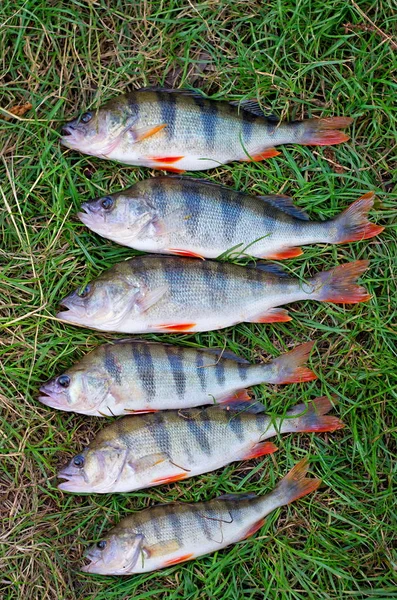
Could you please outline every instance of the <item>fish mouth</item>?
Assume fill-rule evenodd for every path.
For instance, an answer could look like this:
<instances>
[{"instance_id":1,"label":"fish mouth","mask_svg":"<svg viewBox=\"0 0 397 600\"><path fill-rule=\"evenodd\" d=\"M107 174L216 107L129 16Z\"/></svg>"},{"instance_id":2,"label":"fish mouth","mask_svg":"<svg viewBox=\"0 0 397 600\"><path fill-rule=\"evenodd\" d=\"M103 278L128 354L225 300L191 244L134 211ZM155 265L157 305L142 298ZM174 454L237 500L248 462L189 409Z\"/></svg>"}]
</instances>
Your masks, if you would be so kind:
<instances>
[{"instance_id":1,"label":"fish mouth","mask_svg":"<svg viewBox=\"0 0 397 600\"><path fill-rule=\"evenodd\" d=\"M46 384L38 388L42 395L38 396L38 400L43 404L52 408L66 410L66 411L70 410L68 407L67 402L64 397L62 393L59 394L48 389Z\"/></svg>"},{"instance_id":2,"label":"fish mouth","mask_svg":"<svg viewBox=\"0 0 397 600\"><path fill-rule=\"evenodd\" d=\"M68 471L68 467L64 467L66 468L60 470L57 476L60 479L66 480L58 484L57 488L62 491L73 492L77 492L81 493L86 491L85 486L85 476L72 472Z\"/></svg>"},{"instance_id":3,"label":"fish mouth","mask_svg":"<svg viewBox=\"0 0 397 600\"><path fill-rule=\"evenodd\" d=\"M75 148L77 144L81 141L84 136L78 129L76 129L71 125L64 125L61 130L62 136L59 142L64 146L71 148Z\"/></svg>"}]
</instances>

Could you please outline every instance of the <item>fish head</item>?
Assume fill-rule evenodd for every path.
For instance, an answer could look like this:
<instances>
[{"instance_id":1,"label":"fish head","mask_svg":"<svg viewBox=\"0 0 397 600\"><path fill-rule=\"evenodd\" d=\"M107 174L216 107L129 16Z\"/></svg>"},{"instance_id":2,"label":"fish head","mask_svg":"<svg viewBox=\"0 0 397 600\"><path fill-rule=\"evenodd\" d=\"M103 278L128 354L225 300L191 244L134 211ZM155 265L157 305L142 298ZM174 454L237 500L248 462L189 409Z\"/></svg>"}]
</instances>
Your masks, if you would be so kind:
<instances>
[{"instance_id":1,"label":"fish head","mask_svg":"<svg viewBox=\"0 0 397 600\"><path fill-rule=\"evenodd\" d=\"M144 195L134 191L134 188L129 188L128 190L91 200L83 203L81 207L83 212L77 213L80 220L92 230L106 238L115 239L120 243L127 243L138 236L140 232L156 220L156 210Z\"/></svg>"},{"instance_id":2,"label":"fish head","mask_svg":"<svg viewBox=\"0 0 397 600\"><path fill-rule=\"evenodd\" d=\"M120 530L120 525L95 544L88 548L83 557L91 562L81 568L83 572L108 575L119 575L131 573L138 562L140 555L144 558L145 552L143 549L144 537L142 534L134 532L130 530Z\"/></svg>"},{"instance_id":3,"label":"fish head","mask_svg":"<svg viewBox=\"0 0 397 600\"><path fill-rule=\"evenodd\" d=\"M109 393L109 382L104 368L95 365L87 368L73 367L61 375L50 380L40 387L41 396L39 396L39 400L44 404L53 408L70 412L72 411L84 414L97 414L101 405Z\"/></svg>"},{"instance_id":4,"label":"fish head","mask_svg":"<svg viewBox=\"0 0 397 600\"><path fill-rule=\"evenodd\" d=\"M128 108L128 104L124 95L112 100L95 111L89 111L85 112L77 118L65 124L61 130L62 136L60 141L63 146L91 155L106 158L118 146L124 135L136 121L136 117Z\"/></svg>"},{"instance_id":5,"label":"fish head","mask_svg":"<svg viewBox=\"0 0 397 600\"><path fill-rule=\"evenodd\" d=\"M63 491L83 493L95 492L100 493L106 493L114 491L114 487L123 476L125 470L129 471L128 459L128 450L116 442L106 440L106 431L105 429L102 435L105 439L101 439L101 432L92 445L79 454L72 458L68 465L59 471L58 478L66 480L58 485L58 488Z\"/></svg>"},{"instance_id":6,"label":"fish head","mask_svg":"<svg viewBox=\"0 0 397 600\"><path fill-rule=\"evenodd\" d=\"M128 274L124 273L124 265L120 264L105 272L98 278L87 284L82 290L78 289L67 296L60 303L66 310L59 312L57 318L76 324L111 331L117 329L117 325L124 319L127 314L140 313L138 301L142 292L143 286L139 276L134 275L132 271Z\"/></svg>"}]
</instances>

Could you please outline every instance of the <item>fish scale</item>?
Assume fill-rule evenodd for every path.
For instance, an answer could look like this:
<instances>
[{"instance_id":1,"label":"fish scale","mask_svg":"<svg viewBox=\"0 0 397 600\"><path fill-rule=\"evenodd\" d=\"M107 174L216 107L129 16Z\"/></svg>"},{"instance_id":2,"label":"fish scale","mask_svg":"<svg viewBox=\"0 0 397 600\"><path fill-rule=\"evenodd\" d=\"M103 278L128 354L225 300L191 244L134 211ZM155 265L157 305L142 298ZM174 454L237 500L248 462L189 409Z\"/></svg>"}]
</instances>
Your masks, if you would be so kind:
<instances>
[{"instance_id":1,"label":"fish scale","mask_svg":"<svg viewBox=\"0 0 397 600\"><path fill-rule=\"evenodd\" d=\"M124 518L102 538L101 543L90 547L84 556L90 561L82 570L86 572L102 574L121 575L146 572L170 566L219 550L248 537L261 528L267 515L277 508L286 505L303 496L317 489L321 482L317 478L305 478L308 468L308 462L305 458L293 468L267 496L258 496L251 494L229 495L205 502L193 503L179 503L154 506Z\"/></svg>"},{"instance_id":2,"label":"fish scale","mask_svg":"<svg viewBox=\"0 0 397 600\"><path fill-rule=\"evenodd\" d=\"M58 476L68 480L59 485L65 491L106 493L131 491L188 478L220 468L233 461L257 457L274 452L276 447L266 440L278 434L300 432L332 431L343 426L339 420L332 416L324 416L332 407L330 400L323 396L306 405L298 405L281 417L273 418L263 412L261 405L235 408L231 405L166 411L150 414L124 417L101 430L96 437L83 452L84 464L76 467L73 460Z\"/></svg>"},{"instance_id":3,"label":"fish scale","mask_svg":"<svg viewBox=\"0 0 397 600\"><path fill-rule=\"evenodd\" d=\"M368 193L351 205L347 210L333 219L325 221L309 221L307 215L292 203L291 199L285 196L270 196L258 197L242 193L226 187L197 179L174 177L159 177L139 182L133 186L110 196L111 206L105 209L101 204L101 198L84 203L79 217L87 226L101 235L114 241L143 251L215 258L231 250L238 255L243 252L259 258L271 258L280 259L296 256L302 253L300 246L317 243L328 243L335 244L371 238L381 232L383 228L367 221L368 210L372 207L374 194Z\"/></svg>"}]
</instances>

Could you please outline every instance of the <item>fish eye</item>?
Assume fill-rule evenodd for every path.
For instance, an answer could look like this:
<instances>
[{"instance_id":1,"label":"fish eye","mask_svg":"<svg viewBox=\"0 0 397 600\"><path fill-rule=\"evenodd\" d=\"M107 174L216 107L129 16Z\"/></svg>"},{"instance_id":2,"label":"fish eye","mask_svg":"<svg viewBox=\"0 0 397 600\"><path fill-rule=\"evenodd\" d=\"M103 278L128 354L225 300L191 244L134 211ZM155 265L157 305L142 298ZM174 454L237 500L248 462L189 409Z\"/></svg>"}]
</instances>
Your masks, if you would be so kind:
<instances>
[{"instance_id":1,"label":"fish eye","mask_svg":"<svg viewBox=\"0 0 397 600\"><path fill-rule=\"evenodd\" d=\"M102 207L106 210L108 210L113 206L114 202L113 198L112 198L109 196L102 198L101 203Z\"/></svg>"},{"instance_id":2,"label":"fish eye","mask_svg":"<svg viewBox=\"0 0 397 600\"><path fill-rule=\"evenodd\" d=\"M97 548L101 550L102 550L106 547L107 543L105 540L102 540L97 543Z\"/></svg>"},{"instance_id":3,"label":"fish eye","mask_svg":"<svg viewBox=\"0 0 397 600\"><path fill-rule=\"evenodd\" d=\"M60 386L66 388L69 386L70 382L70 377L66 375L62 375L60 376L59 376L57 381Z\"/></svg>"},{"instance_id":4,"label":"fish eye","mask_svg":"<svg viewBox=\"0 0 397 600\"><path fill-rule=\"evenodd\" d=\"M88 284L79 292L78 293L79 297L85 298L83 297L87 297L91 290L91 286Z\"/></svg>"},{"instance_id":5,"label":"fish eye","mask_svg":"<svg viewBox=\"0 0 397 600\"><path fill-rule=\"evenodd\" d=\"M86 112L81 116L80 121L82 121L84 123L88 123L92 118L92 113L90 112Z\"/></svg>"},{"instance_id":6,"label":"fish eye","mask_svg":"<svg viewBox=\"0 0 397 600\"><path fill-rule=\"evenodd\" d=\"M82 455L78 455L74 457L73 462L73 463L76 467L81 468L84 464L85 460L83 456Z\"/></svg>"}]
</instances>

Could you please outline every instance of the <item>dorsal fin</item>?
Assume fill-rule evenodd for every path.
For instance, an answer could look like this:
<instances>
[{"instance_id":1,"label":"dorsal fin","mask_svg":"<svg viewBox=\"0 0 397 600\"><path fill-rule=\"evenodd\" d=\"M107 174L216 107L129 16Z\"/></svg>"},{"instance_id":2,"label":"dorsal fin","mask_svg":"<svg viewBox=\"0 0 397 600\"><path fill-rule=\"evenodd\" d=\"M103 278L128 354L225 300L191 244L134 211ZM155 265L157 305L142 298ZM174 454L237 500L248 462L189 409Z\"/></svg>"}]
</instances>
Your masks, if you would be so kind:
<instances>
[{"instance_id":1,"label":"dorsal fin","mask_svg":"<svg viewBox=\"0 0 397 600\"><path fill-rule=\"evenodd\" d=\"M213 406L222 410L229 411L232 419L234 413L240 413L245 412L253 414L257 414L265 412L265 406L260 402L256 400L248 400L244 401L222 402Z\"/></svg>"},{"instance_id":2,"label":"dorsal fin","mask_svg":"<svg viewBox=\"0 0 397 600\"><path fill-rule=\"evenodd\" d=\"M215 499L220 500L247 500L252 499L257 497L257 494L256 494L252 492L247 492L249 493L230 493L224 494Z\"/></svg>"},{"instance_id":3,"label":"dorsal fin","mask_svg":"<svg viewBox=\"0 0 397 600\"><path fill-rule=\"evenodd\" d=\"M219 358L232 360L241 364L251 364L248 360L237 355L233 352L229 350L225 350L218 348L194 348L195 350L200 351L204 353L208 353L213 354Z\"/></svg>"},{"instance_id":4,"label":"dorsal fin","mask_svg":"<svg viewBox=\"0 0 397 600\"><path fill-rule=\"evenodd\" d=\"M270 114L266 114L257 100L249 99L241 100L231 101L228 103L241 109L244 111L259 117L264 117L267 119L278 123L279 119L274 115Z\"/></svg>"},{"instance_id":5,"label":"dorsal fin","mask_svg":"<svg viewBox=\"0 0 397 600\"><path fill-rule=\"evenodd\" d=\"M275 207L276 208L298 219L306 221L310 219L306 212L294 205L293 200L289 196L279 195L267 195L265 196L257 196L259 198Z\"/></svg>"},{"instance_id":6,"label":"dorsal fin","mask_svg":"<svg viewBox=\"0 0 397 600\"><path fill-rule=\"evenodd\" d=\"M204 99L208 98L201 92L195 90L185 89L180 89L164 88L160 86L146 86L133 91L137 93L144 91L162 92L163 93L176 94L193 97Z\"/></svg>"},{"instance_id":7,"label":"dorsal fin","mask_svg":"<svg viewBox=\"0 0 397 600\"><path fill-rule=\"evenodd\" d=\"M289 277L288 273L286 273L282 267L273 263L265 263L259 262L254 265L247 265L247 267L255 268L270 273L279 277Z\"/></svg>"},{"instance_id":8,"label":"dorsal fin","mask_svg":"<svg viewBox=\"0 0 397 600\"><path fill-rule=\"evenodd\" d=\"M218 188L226 190L235 194L250 195L240 191L236 190L232 187L205 179L188 176L182 175L184 176L178 175L169 175L162 178L169 179L176 179L182 182L188 182L196 184L204 185L213 188Z\"/></svg>"}]
</instances>

